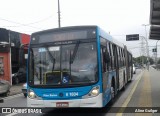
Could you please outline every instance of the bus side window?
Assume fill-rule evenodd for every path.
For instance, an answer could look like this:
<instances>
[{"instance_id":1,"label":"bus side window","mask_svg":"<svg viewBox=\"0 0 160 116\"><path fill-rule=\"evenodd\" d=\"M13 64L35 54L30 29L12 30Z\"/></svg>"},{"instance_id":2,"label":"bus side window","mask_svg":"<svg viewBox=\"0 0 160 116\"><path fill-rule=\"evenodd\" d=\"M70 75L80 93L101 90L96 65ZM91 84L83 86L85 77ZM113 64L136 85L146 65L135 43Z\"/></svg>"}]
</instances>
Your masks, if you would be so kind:
<instances>
[{"instance_id":1,"label":"bus side window","mask_svg":"<svg viewBox=\"0 0 160 116\"><path fill-rule=\"evenodd\" d=\"M126 63L125 52L123 48L123 56L124 62L124 66L126 66Z\"/></svg>"},{"instance_id":2,"label":"bus side window","mask_svg":"<svg viewBox=\"0 0 160 116\"><path fill-rule=\"evenodd\" d=\"M122 65L125 66L124 57L124 50L122 49L121 48L122 52Z\"/></svg>"},{"instance_id":3,"label":"bus side window","mask_svg":"<svg viewBox=\"0 0 160 116\"><path fill-rule=\"evenodd\" d=\"M105 48L103 46L101 49L101 55L102 67L102 72L106 72L106 68L105 55Z\"/></svg>"},{"instance_id":4,"label":"bus side window","mask_svg":"<svg viewBox=\"0 0 160 116\"><path fill-rule=\"evenodd\" d=\"M116 67L116 47L113 43L112 47L113 49L113 60L114 64L113 65L113 69L117 68Z\"/></svg>"},{"instance_id":5,"label":"bus side window","mask_svg":"<svg viewBox=\"0 0 160 116\"><path fill-rule=\"evenodd\" d=\"M105 71L109 70L109 66L110 60L109 54L106 48L102 47L101 51L102 63L103 72L107 72Z\"/></svg>"},{"instance_id":6,"label":"bus side window","mask_svg":"<svg viewBox=\"0 0 160 116\"><path fill-rule=\"evenodd\" d=\"M108 70L111 70L111 55L109 42L107 42L107 46L108 56L110 60L108 63Z\"/></svg>"},{"instance_id":7,"label":"bus side window","mask_svg":"<svg viewBox=\"0 0 160 116\"><path fill-rule=\"evenodd\" d=\"M122 67L122 57L121 48L119 48L119 52L120 62L120 67Z\"/></svg>"},{"instance_id":8,"label":"bus side window","mask_svg":"<svg viewBox=\"0 0 160 116\"><path fill-rule=\"evenodd\" d=\"M111 61L111 69L113 70L114 65L114 61L113 50L111 42L110 45L110 55L111 59L110 57Z\"/></svg>"},{"instance_id":9,"label":"bus side window","mask_svg":"<svg viewBox=\"0 0 160 116\"><path fill-rule=\"evenodd\" d=\"M125 66L125 62L124 53L124 49L122 49L123 57L123 66Z\"/></svg>"},{"instance_id":10,"label":"bus side window","mask_svg":"<svg viewBox=\"0 0 160 116\"><path fill-rule=\"evenodd\" d=\"M117 65L119 68L119 47L117 45Z\"/></svg>"},{"instance_id":11,"label":"bus side window","mask_svg":"<svg viewBox=\"0 0 160 116\"><path fill-rule=\"evenodd\" d=\"M124 53L123 49L121 49L122 53L121 51L122 55L122 66L124 66Z\"/></svg>"}]
</instances>

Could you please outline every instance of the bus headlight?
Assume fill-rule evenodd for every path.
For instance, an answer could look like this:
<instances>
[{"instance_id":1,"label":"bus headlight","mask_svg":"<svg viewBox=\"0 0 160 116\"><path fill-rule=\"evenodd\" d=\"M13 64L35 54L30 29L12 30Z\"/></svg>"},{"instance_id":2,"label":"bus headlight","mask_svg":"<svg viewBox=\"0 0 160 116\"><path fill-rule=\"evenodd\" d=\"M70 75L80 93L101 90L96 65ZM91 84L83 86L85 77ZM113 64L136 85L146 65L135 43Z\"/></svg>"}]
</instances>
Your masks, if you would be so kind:
<instances>
[{"instance_id":1,"label":"bus headlight","mask_svg":"<svg viewBox=\"0 0 160 116\"><path fill-rule=\"evenodd\" d=\"M100 87L98 86L94 86L96 87L93 87L91 91L86 95L81 98L84 98L94 97L98 95L99 95L100 89Z\"/></svg>"},{"instance_id":2,"label":"bus headlight","mask_svg":"<svg viewBox=\"0 0 160 116\"><path fill-rule=\"evenodd\" d=\"M99 89L95 88L91 91L91 93L93 96L97 96L99 93Z\"/></svg>"},{"instance_id":3,"label":"bus headlight","mask_svg":"<svg viewBox=\"0 0 160 116\"><path fill-rule=\"evenodd\" d=\"M30 91L28 95L29 95L30 98L35 98L35 93L32 91Z\"/></svg>"},{"instance_id":4,"label":"bus headlight","mask_svg":"<svg viewBox=\"0 0 160 116\"><path fill-rule=\"evenodd\" d=\"M32 99L41 99L41 98L37 96L33 90L29 89L28 92L28 97Z\"/></svg>"}]
</instances>

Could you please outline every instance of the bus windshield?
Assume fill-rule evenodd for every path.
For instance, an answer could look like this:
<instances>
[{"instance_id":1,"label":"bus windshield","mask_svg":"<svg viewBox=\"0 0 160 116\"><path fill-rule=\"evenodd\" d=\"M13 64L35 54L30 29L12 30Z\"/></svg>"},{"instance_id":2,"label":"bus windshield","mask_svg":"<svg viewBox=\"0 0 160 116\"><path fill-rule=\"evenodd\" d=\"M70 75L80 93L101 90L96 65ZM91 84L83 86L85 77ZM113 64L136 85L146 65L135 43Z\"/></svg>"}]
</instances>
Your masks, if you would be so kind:
<instances>
[{"instance_id":1,"label":"bus windshield","mask_svg":"<svg viewBox=\"0 0 160 116\"><path fill-rule=\"evenodd\" d=\"M55 45L50 45L44 44L41 46L33 46L29 49L31 49L30 55L29 74L29 82L33 85L52 85L61 86L66 85L64 86L71 85L78 85L95 83L97 80L97 63L96 42L86 43L78 42L73 44Z\"/></svg>"}]
</instances>

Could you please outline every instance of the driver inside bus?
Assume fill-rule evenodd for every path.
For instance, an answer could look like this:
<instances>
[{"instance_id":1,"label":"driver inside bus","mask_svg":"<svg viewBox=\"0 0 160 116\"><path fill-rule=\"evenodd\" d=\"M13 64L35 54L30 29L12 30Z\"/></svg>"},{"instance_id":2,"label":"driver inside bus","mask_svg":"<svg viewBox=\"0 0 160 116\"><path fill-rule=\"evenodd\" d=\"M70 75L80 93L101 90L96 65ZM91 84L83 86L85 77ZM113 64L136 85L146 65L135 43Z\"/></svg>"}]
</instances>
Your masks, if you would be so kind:
<instances>
[{"instance_id":1,"label":"driver inside bus","mask_svg":"<svg viewBox=\"0 0 160 116\"><path fill-rule=\"evenodd\" d=\"M67 84L71 83L71 79L70 76L67 71L63 71L62 75L62 79L61 77L61 73L59 72L52 72L47 74L46 77L47 75L46 84L51 84L49 85L56 84Z\"/></svg>"}]
</instances>

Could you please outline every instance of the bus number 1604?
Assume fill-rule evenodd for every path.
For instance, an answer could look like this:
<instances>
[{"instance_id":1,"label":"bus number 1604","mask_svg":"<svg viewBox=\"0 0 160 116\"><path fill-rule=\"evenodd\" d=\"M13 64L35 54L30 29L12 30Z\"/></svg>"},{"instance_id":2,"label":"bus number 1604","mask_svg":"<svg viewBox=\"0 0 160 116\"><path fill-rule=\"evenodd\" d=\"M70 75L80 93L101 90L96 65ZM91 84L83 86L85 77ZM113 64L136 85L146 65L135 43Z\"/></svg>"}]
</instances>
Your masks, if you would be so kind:
<instances>
[{"instance_id":1,"label":"bus number 1604","mask_svg":"<svg viewBox=\"0 0 160 116\"><path fill-rule=\"evenodd\" d=\"M78 96L78 92L70 92L69 95L72 96Z\"/></svg>"}]
</instances>

